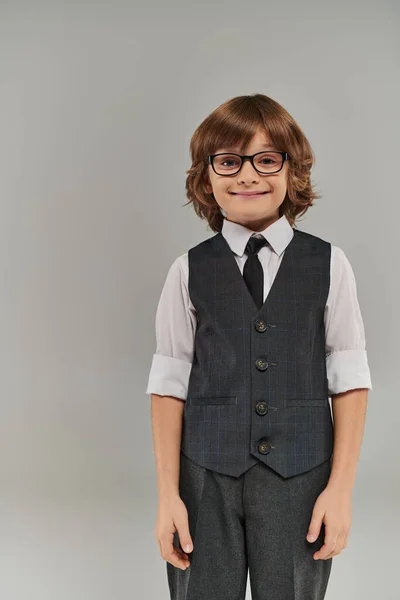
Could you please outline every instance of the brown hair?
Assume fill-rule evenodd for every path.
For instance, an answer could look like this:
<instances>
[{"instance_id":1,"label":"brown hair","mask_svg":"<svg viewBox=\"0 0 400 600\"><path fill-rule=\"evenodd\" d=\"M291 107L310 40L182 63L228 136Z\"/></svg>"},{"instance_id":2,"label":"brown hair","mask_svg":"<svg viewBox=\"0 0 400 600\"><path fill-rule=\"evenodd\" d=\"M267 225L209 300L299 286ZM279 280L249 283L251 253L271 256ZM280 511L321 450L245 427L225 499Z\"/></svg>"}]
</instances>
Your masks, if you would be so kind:
<instances>
[{"instance_id":1,"label":"brown hair","mask_svg":"<svg viewBox=\"0 0 400 600\"><path fill-rule=\"evenodd\" d=\"M218 107L201 123L192 136L190 146L192 165L187 172L186 185L186 195L189 200L185 205L192 203L196 214L207 221L213 231L218 232L222 231L223 216L213 194L205 191L204 183L210 183L208 175L208 156L220 148L241 145L241 151L245 149L259 127L263 128L276 148L289 153L287 192L284 200L279 208L279 216L285 215L293 228L297 216L304 214L317 198L322 197L314 191L310 176L310 172L316 158L306 137L292 116L278 103L271 98L262 94L252 95L234 97Z\"/></svg>"}]
</instances>

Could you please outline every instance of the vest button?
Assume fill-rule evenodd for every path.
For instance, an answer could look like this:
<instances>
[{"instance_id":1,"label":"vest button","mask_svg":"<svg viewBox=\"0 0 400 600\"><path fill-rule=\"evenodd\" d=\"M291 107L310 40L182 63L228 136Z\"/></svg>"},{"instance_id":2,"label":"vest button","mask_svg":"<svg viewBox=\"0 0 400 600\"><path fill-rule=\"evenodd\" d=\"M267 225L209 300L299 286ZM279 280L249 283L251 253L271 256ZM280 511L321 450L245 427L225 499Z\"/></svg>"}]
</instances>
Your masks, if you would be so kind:
<instances>
[{"instance_id":1,"label":"vest button","mask_svg":"<svg viewBox=\"0 0 400 600\"><path fill-rule=\"evenodd\" d=\"M261 440L258 444L258 450L260 454L267 454L270 452L271 448L271 444L265 440Z\"/></svg>"},{"instance_id":2,"label":"vest button","mask_svg":"<svg viewBox=\"0 0 400 600\"><path fill-rule=\"evenodd\" d=\"M266 403L267 402L261 401L259 403L258 401L255 407L257 414L261 415L265 415L268 411L268 407Z\"/></svg>"},{"instance_id":3,"label":"vest button","mask_svg":"<svg viewBox=\"0 0 400 600\"><path fill-rule=\"evenodd\" d=\"M267 325L265 321L263 319L259 318L260 319L257 319L254 325L256 330L259 332L264 332L266 329Z\"/></svg>"},{"instance_id":4,"label":"vest button","mask_svg":"<svg viewBox=\"0 0 400 600\"><path fill-rule=\"evenodd\" d=\"M268 367L268 362L262 357L260 357L256 359L255 364L256 368L261 371L265 371Z\"/></svg>"}]
</instances>

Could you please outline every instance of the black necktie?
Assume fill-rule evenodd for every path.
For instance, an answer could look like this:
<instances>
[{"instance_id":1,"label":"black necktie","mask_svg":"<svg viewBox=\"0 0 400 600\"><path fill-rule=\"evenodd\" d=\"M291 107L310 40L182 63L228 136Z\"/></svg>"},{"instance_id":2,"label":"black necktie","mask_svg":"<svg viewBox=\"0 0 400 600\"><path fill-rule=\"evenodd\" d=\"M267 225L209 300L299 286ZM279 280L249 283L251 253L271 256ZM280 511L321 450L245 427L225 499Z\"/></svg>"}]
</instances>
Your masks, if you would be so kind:
<instances>
[{"instance_id":1,"label":"black necktie","mask_svg":"<svg viewBox=\"0 0 400 600\"><path fill-rule=\"evenodd\" d=\"M258 308L260 308L263 304L263 284L264 278L263 269L257 253L265 245L269 243L263 236L259 237L251 236L246 246L245 251L248 255L248 257L244 265L243 276L247 286Z\"/></svg>"}]
</instances>

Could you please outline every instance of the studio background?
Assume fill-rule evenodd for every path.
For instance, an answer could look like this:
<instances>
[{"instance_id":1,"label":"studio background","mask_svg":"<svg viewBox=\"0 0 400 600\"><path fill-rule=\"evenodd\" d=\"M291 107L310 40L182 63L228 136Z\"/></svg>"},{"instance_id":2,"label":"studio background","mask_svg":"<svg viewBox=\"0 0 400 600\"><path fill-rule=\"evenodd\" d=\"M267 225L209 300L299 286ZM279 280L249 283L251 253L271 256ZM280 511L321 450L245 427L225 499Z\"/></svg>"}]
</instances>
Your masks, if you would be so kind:
<instances>
[{"instance_id":1,"label":"studio background","mask_svg":"<svg viewBox=\"0 0 400 600\"><path fill-rule=\"evenodd\" d=\"M166 571L154 534L157 505L156 475L151 436L150 399L145 390L155 344L155 311L167 271L175 258L213 233L185 202L185 172L190 167L189 140L196 127L215 107L235 95L263 93L280 102L294 117L307 136L317 157L312 177L322 197L297 226L343 248L354 269L365 328L373 388L369 395L366 426L353 497L353 521L348 547L334 560L326 600L396 600L399 596L398 563L399 503L399 348L398 274L399 4L394 2L209 2L38 2L0 2L0 246L1 285L0 336L1 366L0 391L0 597L9 600L96 600L168 598Z\"/></svg>"}]
</instances>

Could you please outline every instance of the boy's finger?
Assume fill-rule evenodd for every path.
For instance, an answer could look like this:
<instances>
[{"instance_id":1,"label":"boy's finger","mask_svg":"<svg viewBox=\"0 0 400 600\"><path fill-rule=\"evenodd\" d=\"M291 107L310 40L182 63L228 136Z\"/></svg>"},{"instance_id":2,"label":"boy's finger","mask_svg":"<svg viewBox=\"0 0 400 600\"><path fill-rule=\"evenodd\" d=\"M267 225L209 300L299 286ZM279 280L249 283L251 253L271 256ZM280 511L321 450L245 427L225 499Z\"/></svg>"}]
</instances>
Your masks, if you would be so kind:
<instances>
[{"instance_id":1,"label":"boy's finger","mask_svg":"<svg viewBox=\"0 0 400 600\"><path fill-rule=\"evenodd\" d=\"M176 567L186 570L187 567L190 566L190 562L187 556L180 549L175 546L174 545L173 553L170 558L169 562L175 566Z\"/></svg>"},{"instance_id":2,"label":"boy's finger","mask_svg":"<svg viewBox=\"0 0 400 600\"><path fill-rule=\"evenodd\" d=\"M170 540L159 540L160 553L163 559L170 563L174 566L179 568L186 569L190 564L189 560L187 556L180 548L176 547L173 543L173 533L170 537Z\"/></svg>"}]
</instances>

